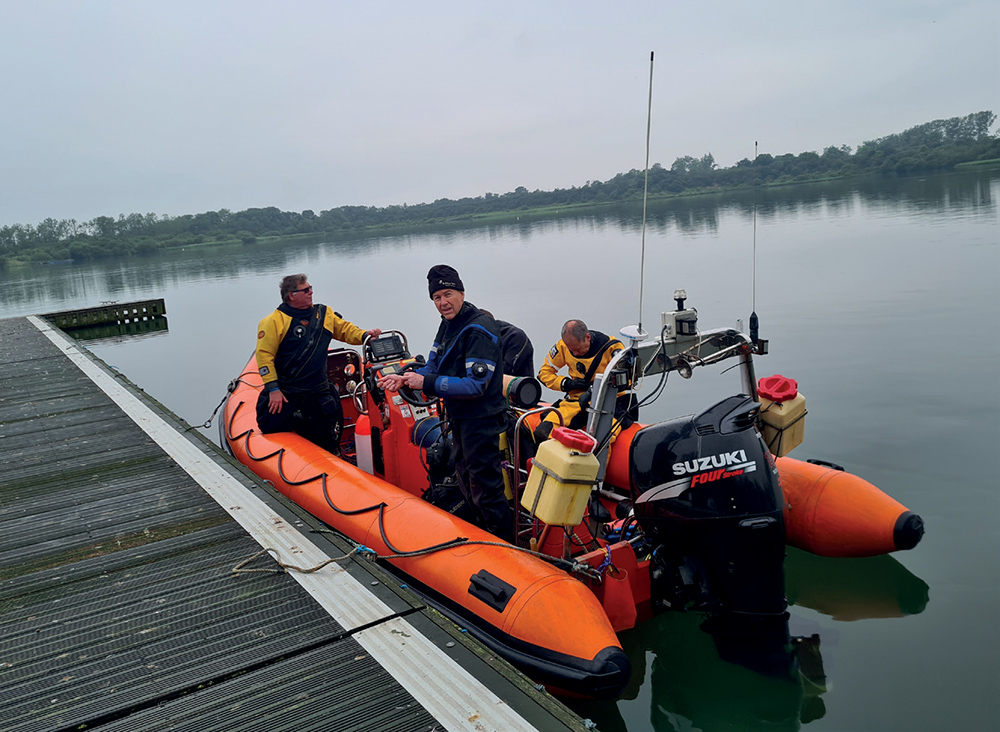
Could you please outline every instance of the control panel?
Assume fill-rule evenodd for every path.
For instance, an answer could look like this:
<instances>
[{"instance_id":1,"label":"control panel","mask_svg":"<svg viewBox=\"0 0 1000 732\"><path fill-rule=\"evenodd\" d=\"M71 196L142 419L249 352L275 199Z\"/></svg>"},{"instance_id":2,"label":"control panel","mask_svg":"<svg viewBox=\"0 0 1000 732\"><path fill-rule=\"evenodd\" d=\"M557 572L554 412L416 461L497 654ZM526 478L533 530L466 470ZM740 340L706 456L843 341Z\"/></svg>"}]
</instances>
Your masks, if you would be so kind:
<instances>
[{"instance_id":1,"label":"control panel","mask_svg":"<svg viewBox=\"0 0 1000 732\"><path fill-rule=\"evenodd\" d=\"M368 340L365 344L365 348L370 361L374 363L384 363L390 361L405 359L410 357L403 339L395 332L384 334L378 338Z\"/></svg>"}]
</instances>

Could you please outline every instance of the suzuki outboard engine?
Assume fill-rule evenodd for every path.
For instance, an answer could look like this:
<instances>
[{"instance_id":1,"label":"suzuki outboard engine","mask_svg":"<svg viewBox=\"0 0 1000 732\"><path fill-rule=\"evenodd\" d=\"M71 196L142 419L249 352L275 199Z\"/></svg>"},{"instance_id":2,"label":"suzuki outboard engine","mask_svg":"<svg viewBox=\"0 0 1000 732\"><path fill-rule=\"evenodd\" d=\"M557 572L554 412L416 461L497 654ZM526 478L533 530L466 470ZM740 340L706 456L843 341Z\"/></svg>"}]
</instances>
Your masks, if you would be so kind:
<instances>
[{"instance_id":1,"label":"suzuki outboard engine","mask_svg":"<svg viewBox=\"0 0 1000 732\"><path fill-rule=\"evenodd\" d=\"M760 616L784 617L786 607L783 578L785 543L782 513L783 500L775 464L755 426L760 405L744 394L724 399L699 415L680 418L641 429L631 440L630 474L634 513L653 552L651 575L653 601L659 608L696 608L715 614L748 614Z\"/></svg>"}]
</instances>

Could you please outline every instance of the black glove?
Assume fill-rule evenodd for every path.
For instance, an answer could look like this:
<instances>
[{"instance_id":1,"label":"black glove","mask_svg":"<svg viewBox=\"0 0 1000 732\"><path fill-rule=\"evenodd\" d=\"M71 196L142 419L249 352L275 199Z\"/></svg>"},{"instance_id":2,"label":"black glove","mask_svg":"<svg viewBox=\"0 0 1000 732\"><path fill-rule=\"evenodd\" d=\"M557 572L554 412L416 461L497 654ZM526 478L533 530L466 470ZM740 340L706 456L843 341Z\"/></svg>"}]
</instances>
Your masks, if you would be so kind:
<instances>
[{"instance_id":1,"label":"black glove","mask_svg":"<svg viewBox=\"0 0 1000 732\"><path fill-rule=\"evenodd\" d=\"M561 383L561 389L565 392L567 392L586 389L589 385L586 380L577 378L564 377Z\"/></svg>"}]
</instances>

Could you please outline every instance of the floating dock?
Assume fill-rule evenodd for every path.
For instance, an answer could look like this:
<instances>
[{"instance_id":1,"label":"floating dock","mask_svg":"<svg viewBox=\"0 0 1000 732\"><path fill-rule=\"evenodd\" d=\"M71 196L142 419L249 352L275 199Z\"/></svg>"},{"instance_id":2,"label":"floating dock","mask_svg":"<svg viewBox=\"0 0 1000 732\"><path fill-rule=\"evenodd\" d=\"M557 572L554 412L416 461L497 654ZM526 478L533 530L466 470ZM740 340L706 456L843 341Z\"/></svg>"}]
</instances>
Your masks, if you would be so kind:
<instances>
[{"instance_id":1,"label":"floating dock","mask_svg":"<svg viewBox=\"0 0 1000 732\"><path fill-rule=\"evenodd\" d=\"M589 725L431 609L374 564L350 556L352 547L257 479L192 428L43 319L34 316L0 321L0 617L0 728L8 732L171 730L211 731L408 730L586 730Z\"/></svg>"},{"instance_id":2,"label":"floating dock","mask_svg":"<svg viewBox=\"0 0 1000 732\"><path fill-rule=\"evenodd\" d=\"M61 330L68 331L80 328L88 328L100 326L123 326L147 323L165 322L166 314L165 302L163 298L125 303L106 302L97 307L49 313L41 316Z\"/></svg>"}]
</instances>

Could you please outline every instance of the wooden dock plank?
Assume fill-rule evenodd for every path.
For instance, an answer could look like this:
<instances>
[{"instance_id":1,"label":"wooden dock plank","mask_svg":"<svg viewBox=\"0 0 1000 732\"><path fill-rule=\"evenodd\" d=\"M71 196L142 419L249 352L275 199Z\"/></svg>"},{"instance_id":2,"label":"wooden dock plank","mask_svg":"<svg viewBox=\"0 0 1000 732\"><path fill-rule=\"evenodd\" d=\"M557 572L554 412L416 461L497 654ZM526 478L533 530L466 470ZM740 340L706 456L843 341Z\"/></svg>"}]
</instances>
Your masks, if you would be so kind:
<instances>
[{"instance_id":1,"label":"wooden dock plank","mask_svg":"<svg viewBox=\"0 0 1000 732\"><path fill-rule=\"evenodd\" d=\"M187 427L104 366L26 319L0 320L0 638L0 728L7 730L253 730L584 729L580 720L496 659L487 665L472 650L474 645L412 600L389 590L379 569L349 561L312 575L277 573L233 574L233 566L260 553L262 538L247 533L250 525L316 526L199 436L181 432ZM297 535L300 546L314 546L300 558L336 556L348 546L330 537ZM337 595L369 584L377 602L348 599L348 623L336 617ZM224 473L245 495L228 494L222 506L205 491ZM504 689L517 710L468 673L469 666ZM153 435L165 436L164 425L180 443L167 450ZM265 555L254 560L254 568L277 569L274 559ZM247 524L232 519L247 510L259 517ZM371 626L357 625L357 617L377 618ZM146 412L128 415L132 401ZM411 614L421 632L398 614ZM456 654L466 665L452 668Z\"/></svg>"}]
</instances>

